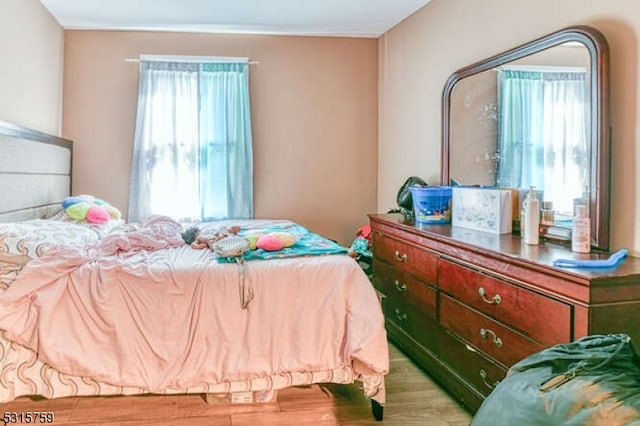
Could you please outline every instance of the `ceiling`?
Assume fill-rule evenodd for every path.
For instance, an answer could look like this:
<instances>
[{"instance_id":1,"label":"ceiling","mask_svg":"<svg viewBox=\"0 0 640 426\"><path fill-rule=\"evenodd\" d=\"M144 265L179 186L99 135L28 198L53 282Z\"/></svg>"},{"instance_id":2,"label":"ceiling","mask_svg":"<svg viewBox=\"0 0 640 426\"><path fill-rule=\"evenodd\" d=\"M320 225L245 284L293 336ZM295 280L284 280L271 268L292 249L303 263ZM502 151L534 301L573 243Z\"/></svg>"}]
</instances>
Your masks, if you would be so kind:
<instances>
[{"instance_id":1,"label":"ceiling","mask_svg":"<svg viewBox=\"0 0 640 426\"><path fill-rule=\"evenodd\" d=\"M363 37L378 37L429 2L429 0L143 0L40 0L64 29L138 30L177 31L259 34L305 35Z\"/></svg>"}]
</instances>

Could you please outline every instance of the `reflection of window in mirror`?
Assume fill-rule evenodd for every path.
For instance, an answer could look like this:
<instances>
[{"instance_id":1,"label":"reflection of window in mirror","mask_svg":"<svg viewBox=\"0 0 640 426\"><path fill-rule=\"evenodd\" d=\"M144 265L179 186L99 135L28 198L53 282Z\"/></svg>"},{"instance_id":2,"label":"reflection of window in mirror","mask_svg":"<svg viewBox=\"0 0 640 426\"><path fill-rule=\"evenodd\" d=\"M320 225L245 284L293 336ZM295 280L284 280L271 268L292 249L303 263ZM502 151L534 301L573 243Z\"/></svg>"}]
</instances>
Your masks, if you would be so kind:
<instances>
[{"instance_id":1,"label":"reflection of window in mirror","mask_svg":"<svg viewBox=\"0 0 640 426\"><path fill-rule=\"evenodd\" d=\"M590 53L581 42L567 42L532 54L459 80L453 88L451 96L451 114L450 157L450 177L459 183L527 189L532 186L543 192L543 200L552 202L558 224L573 215L573 200L583 197L589 190L591 174L590 165L591 133L590 122L591 94Z\"/></svg>"},{"instance_id":2,"label":"reflection of window in mirror","mask_svg":"<svg viewBox=\"0 0 640 426\"><path fill-rule=\"evenodd\" d=\"M573 200L581 197L589 181L589 128L588 77L586 68L524 65L501 66L497 71L498 101L498 160L496 174L496 183L498 187L525 188L533 186L542 191L544 201L550 201L559 218L564 217L570 218L573 214Z\"/></svg>"}]
</instances>

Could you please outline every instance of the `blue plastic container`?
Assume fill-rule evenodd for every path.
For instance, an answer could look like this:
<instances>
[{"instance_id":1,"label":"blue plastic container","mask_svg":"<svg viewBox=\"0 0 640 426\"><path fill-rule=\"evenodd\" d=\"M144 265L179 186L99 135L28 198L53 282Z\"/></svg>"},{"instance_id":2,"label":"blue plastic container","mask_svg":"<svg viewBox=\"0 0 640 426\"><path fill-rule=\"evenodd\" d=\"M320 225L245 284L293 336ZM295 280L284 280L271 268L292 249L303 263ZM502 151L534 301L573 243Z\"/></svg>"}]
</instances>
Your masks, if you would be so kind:
<instances>
[{"instance_id":1,"label":"blue plastic container","mask_svg":"<svg viewBox=\"0 0 640 426\"><path fill-rule=\"evenodd\" d=\"M448 186L428 186L424 187L409 187L412 196L415 218L416 223L431 224L447 224L451 222L451 210L452 188Z\"/></svg>"}]
</instances>

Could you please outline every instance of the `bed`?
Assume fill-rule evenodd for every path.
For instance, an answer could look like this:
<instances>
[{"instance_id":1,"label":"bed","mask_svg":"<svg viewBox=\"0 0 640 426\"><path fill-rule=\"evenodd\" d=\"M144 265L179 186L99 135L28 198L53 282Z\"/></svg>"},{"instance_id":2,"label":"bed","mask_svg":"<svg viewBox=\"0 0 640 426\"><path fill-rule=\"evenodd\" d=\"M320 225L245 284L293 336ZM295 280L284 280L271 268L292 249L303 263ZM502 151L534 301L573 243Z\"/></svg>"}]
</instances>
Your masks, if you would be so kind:
<instances>
[{"instance_id":1,"label":"bed","mask_svg":"<svg viewBox=\"0 0 640 426\"><path fill-rule=\"evenodd\" d=\"M271 401L281 388L319 383L362 383L364 394L371 399L374 418L381 420L385 397L384 379L389 365L386 332L377 294L355 260L335 249L337 245L288 220L252 220L199 224L200 228L218 229L239 226L239 234L277 229L291 231L300 242L308 237L326 244L327 252L276 253L239 262L218 257L209 249L196 250L184 242L185 226L163 216L152 216L134 225L114 220L102 225L80 223L60 214L61 201L70 195L72 142L0 121L0 185L11 189L0 194L0 383L0 403L22 396L64 397L71 396L201 393L209 400L225 394L249 402Z\"/></svg>"}]
</instances>

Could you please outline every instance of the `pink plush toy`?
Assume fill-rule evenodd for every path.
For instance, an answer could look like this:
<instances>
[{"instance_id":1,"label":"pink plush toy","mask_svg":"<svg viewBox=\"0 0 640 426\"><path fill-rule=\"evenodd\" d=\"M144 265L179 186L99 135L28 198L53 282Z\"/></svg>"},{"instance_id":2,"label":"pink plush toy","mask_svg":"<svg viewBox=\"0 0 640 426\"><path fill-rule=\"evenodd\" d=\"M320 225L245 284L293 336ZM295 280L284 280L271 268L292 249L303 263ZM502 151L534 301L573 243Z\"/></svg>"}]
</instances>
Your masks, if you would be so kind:
<instances>
[{"instance_id":1,"label":"pink plush toy","mask_svg":"<svg viewBox=\"0 0 640 426\"><path fill-rule=\"evenodd\" d=\"M108 211L104 207L100 206L91 206L88 210L86 216L86 221L93 223L105 223L109 221L110 217Z\"/></svg>"},{"instance_id":2,"label":"pink plush toy","mask_svg":"<svg viewBox=\"0 0 640 426\"><path fill-rule=\"evenodd\" d=\"M277 236L273 235L263 235L258 238L256 243L256 247L263 250L268 251L274 251L281 250L284 246L283 242Z\"/></svg>"},{"instance_id":3,"label":"pink plush toy","mask_svg":"<svg viewBox=\"0 0 640 426\"><path fill-rule=\"evenodd\" d=\"M294 245L296 241L295 237L290 233L286 232L272 232L266 235L276 236L282 243L284 248L290 247Z\"/></svg>"}]
</instances>

